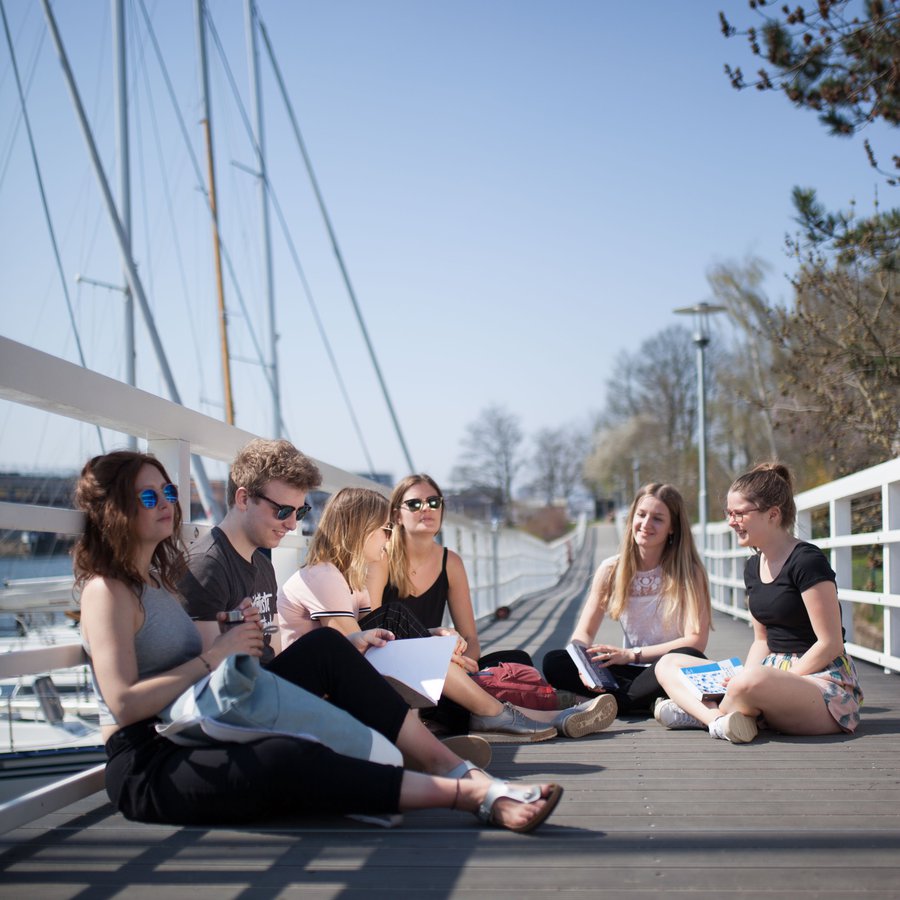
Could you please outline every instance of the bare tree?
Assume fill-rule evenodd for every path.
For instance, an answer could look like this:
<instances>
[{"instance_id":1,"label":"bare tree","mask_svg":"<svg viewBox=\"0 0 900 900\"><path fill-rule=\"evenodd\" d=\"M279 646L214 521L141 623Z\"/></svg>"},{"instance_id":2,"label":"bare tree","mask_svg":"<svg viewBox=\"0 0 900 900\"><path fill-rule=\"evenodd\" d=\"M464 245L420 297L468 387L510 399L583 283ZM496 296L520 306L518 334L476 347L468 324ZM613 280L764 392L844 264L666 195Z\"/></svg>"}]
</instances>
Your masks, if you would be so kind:
<instances>
[{"instance_id":1,"label":"bare tree","mask_svg":"<svg viewBox=\"0 0 900 900\"><path fill-rule=\"evenodd\" d=\"M531 486L545 501L548 506L558 500L567 500L576 486L582 479L582 471L585 458L589 448L589 439L583 428L576 425L571 425L558 428L545 428L538 431L534 438L535 449L531 462L531 469L536 474Z\"/></svg>"},{"instance_id":2,"label":"bare tree","mask_svg":"<svg viewBox=\"0 0 900 900\"><path fill-rule=\"evenodd\" d=\"M468 425L461 442L462 455L451 476L456 483L465 488L481 490L488 494L503 512L504 517L508 519L514 481L524 462L521 452L524 436L518 418L499 405L493 405L481 411L476 420Z\"/></svg>"}]
</instances>

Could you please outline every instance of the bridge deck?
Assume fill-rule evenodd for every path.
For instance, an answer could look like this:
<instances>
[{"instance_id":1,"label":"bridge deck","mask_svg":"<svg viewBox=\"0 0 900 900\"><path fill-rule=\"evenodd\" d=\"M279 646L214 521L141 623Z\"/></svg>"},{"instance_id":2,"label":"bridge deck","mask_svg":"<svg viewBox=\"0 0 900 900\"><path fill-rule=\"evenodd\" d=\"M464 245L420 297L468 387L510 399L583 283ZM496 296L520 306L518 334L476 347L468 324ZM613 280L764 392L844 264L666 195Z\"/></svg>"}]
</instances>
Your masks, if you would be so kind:
<instances>
[{"instance_id":1,"label":"bridge deck","mask_svg":"<svg viewBox=\"0 0 900 900\"><path fill-rule=\"evenodd\" d=\"M749 746L732 746L695 731L667 732L651 720L617 720L608 732L577 741L558 740L534 746L495 746L494 774L520 779L560 781L567 792L552 822L530 837L479 827L470 819L451 812L408 813L402 827L387 831L336 819L242 829L178 828L127 823L99 794L0 838L0 882L10 896L65 898L191 896L197 899L301 895L312 898L481 897L543 897L560 892L571 899L613 892L633 898L685 893L751 896L835 896L900 897L900 680L861 663L866 702L862 727L856 737L795 738L766 734ZM524 646L539 660L546 649L563 644L576 617L595 557L585 553L559 588L518 604L512 617L483 630L486 647ZM716 657L744 653L751 637L746 624L717 616L708 654ZM611 533L603 527L594 533L596 559L612 550ZM604 634L615 640L616 625L604 625Z\"/></svg>"}]
</instances>

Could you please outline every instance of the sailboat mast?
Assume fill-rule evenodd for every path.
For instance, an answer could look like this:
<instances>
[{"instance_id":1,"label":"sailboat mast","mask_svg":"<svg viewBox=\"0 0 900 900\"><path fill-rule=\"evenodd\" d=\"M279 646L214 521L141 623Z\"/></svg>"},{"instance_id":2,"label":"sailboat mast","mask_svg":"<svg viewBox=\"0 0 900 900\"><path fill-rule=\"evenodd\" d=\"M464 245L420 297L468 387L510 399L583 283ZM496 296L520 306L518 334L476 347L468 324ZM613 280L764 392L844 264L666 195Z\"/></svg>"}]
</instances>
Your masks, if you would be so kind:
<instances>
[{"instance_id":1,"label":"sailboat mast","mask_svg":"<svg viewBox=\"0 0 900 900\"><path fill-rule=\"evenodd\" d=\"M114 70L115 79L117 155L119 166L119 213L126 241L126 252L131 256L131 210L129 125L128 114L124 0L111 0L112 9ZM124 289L124 331L125 381L132 386L136 386L136 367L134 299L127 282L123 263ZM137 438L133 435L128 435L128 446L133 450L137 450Z\"/></svg>"},{"instance_id":2,"label":"sailboat mast","mask_svg":"<svg viewBox=\"0 0 900 900\"><path fill-rule=\"evenodd\" d=\"M41 0L46 22L60 62L76 116L84 138L92 167L96 176L104 204L123 258L128 284L142 312L150 340L171 398L174 402L183 405L153 318L143 285L138 275L133 258L127 251L128 242L114 202L112 194L77 87L49 0ZM210 518L218 520L223 514L215 501L202 459L194 454L192 460L197 487L205 512Z\"/></svg>"},{"instance_id":3,"label":"sailboat mast","mask_svg":"<svg viewBox=\"0 0 900 900\"><path fill-rule=\"evenodd\" d=\"M219 318L220 344L224 392L225 419L228 424L234 424L234 409L231 380L227 322L222 271L221 250L219 236L215 173L210 112L208 71L206 45L205 0L195 0L195 5L201 97L203 111L201 125L204 131L207 152L209 195L213 235L213 246Z\"/></svg>"},{"instance_id":4,"label":"sailboat mast","mask_svg":"<svg viewBox=\"0 0 900 900\"><path fill-rule=\"evenodd\" d=\"M257 158L257 170L264 263L265 291L267 302L269 334L269 361L272 408L272 437L283 437L285 433L281 412L280 385L277 346L277 331L272 267L267 168L264 125L260 78L256 20L257 12L254 0L245 0L245 25L247 36L248 66Z\"/></svg>"}]
</instances>

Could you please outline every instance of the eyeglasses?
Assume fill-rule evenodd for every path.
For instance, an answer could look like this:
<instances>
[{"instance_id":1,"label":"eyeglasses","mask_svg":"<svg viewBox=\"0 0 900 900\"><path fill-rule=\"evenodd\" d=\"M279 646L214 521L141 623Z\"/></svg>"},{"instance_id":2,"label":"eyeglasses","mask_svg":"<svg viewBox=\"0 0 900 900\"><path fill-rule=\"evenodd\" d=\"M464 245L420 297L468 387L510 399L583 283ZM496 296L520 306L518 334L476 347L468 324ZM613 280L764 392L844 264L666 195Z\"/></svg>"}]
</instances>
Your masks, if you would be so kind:
<instances>
[{"instance_id":1,"label":"eyeglasses","mask_svg":"<svg viewBox=\"0 0 900 900\"><path fill-rule=\"evenodd\" d=\"M152 509L156 507L160 501L160 494L154 489L147 488L141 491L138 495L138 499L142 506L147 509ZM170 483L163 486L162 491L162 495L166 502L173 504L177 503L178 499L178 490L176 485Z\"/></svg>"},{"instance_id":2,"label":"eyeglasses","mask_svg":"<svg viewBox=\"0 0 900 900\"><path fill-rule=\"evenodd\" d=\"M257 497L269 503L275 510L276 519L283 522L295 514L297 521L302 520L310 511L312 507L306 503L301 506L296 508L291 505L286 505L280 504L259 493Z\"/></svg>"},{"instance_id":3,"label":"eyeglasses","mask_svg":"<svg viewBox=\"0 0 900 900\"><path fill-rule=\"evenodd\" d=\"M744 510L734 510L724 509L724 516L727 521L733 519L736 523L741 524L746 514L755 511L760 511L758 507L754 507Z\"/></svg>"},{"instance_id":4,"label":"eyeglasses","mask_svg":"<svg viewBox=\"0 0 900 900\"><path fill-rule=\"evenodd\" d=\"M425 506L432 510L437 510L442 508L444 501L442 497L438 496L430 496L424 500L417 498L412 498L401 502L400 506L404 507L411 512L418 512Z\"/></svg>"}]
</instances>

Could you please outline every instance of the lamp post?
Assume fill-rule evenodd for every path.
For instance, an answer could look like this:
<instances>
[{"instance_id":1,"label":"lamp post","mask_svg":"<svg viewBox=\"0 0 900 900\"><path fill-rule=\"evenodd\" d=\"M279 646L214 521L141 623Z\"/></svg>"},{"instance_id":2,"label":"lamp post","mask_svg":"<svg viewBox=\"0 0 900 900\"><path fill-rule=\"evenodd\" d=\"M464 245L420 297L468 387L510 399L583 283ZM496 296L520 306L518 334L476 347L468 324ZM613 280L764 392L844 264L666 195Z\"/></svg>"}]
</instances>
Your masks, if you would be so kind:
<instances>
[{"instance_id":1,"label":"lamp post","mask_svg":"<svg viewBox=\"0 0 900 900\"><path fill-rule=\"evenodd\" d=\"M705 375L705 348L709 344L708 319L710 314L726 311L727 307L701 302L693 306L674 309L675 314L689 314L693 316L695 329L693 339L697 347L698 426L699 485L698 498L700 529L700 557L704 559L707 543L707 483L706 460L706 398Z\"/></svg>"}]
</instances>

